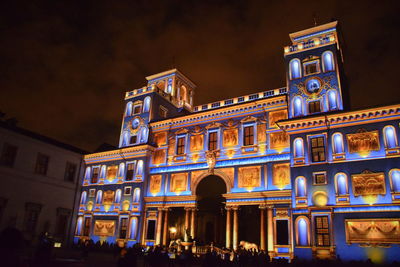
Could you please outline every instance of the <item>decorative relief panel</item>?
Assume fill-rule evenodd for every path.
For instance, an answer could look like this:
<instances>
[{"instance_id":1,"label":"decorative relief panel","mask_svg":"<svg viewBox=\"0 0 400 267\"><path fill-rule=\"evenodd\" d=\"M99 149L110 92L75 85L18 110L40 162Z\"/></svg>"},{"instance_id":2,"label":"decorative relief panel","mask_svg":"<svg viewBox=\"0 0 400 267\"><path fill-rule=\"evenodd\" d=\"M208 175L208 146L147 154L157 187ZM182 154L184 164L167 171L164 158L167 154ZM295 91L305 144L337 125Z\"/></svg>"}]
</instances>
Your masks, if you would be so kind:
<instances>
[{"instance_id":1,"label":"decorative relief panel","mask_svg":"<svg viewBox=\"0 0 400 267\"><path fill-rule=\"evenodd\" d=\"M155 165L156 165L160 164L165 163L165 149L159 149L161 150L156 150L153 155L152 163Z\"/></svg>"},{"instance_id":2,"label":"decorative relief panel","mask_svg":"<svg viewBox=\"0 0 400 267\"><path fill-rule=\"evenodd\" d=\"M115 192L111 190L107 190L109 191L104 191L103 196L103 204L112 204L114 202L114 198Z\"/></svg>"},{"instance_id":3,"label":"decorative relief panel","mask_svg":"<svg viewBox=\"0 0 400 267\"><path fill-rule=\"evenodd\" d=\"M377 195L382 194L382 195L386 194L385 178L384 173L375 173L368 171L364 171L363 173L359 174L355 174L351 176L352 180L353 194L356 196L360 196Z\"/></svg>"},{"instance_id":4,"label":"decorative relief panel","mask_svg":"<svg viewBox=\"0 0 400 267\"><path fill-rule=\"evenodd\" d=\"M193 152L202 151L204 146L204 142L203 140L204 138L202 134L198 134L200 135L194 135L190 136L190 151Z\"/></svg>"},{"instance_id":5,"label":"decorative relief panel","mask_svg":"<svg viewBox=\"0 0 400 267\"><path fill-rule=\"evenodd\" d=\"M159 193L161 189L162 175L152 175L150 179L150 192L151 194L155 194Z\"/></svg>"},{"instance_id":6,"label":"decorative relief panel","mask_svg":"<svg viewBox=\"0 0 400 267\"><path fill-rule=\"evenodd\" d=\"M380 149L379 140L379 135L378 131L373 131L367 132L364 130L358 130L360 131L354 134L348 134L346 135L347 139L348 147L350 153L368 153L369 151L378 150Z\"/></svg>"},{"instance_id":7,"label":"decorative relief panel","mask_svg":"<svg viewBox=\"0 0 400 267\"><path fill-rule=\"evenodd\" d=\"M159 132L161 133L156 133L154 136L154 141L157 145L159 147L166 144L167 140L167 133L165 132Z\"/></svg>"},{"instance_id":8,"label":"decorative relief panel","mask_svg":"<svg viewBox=\"0 0 400 267\"><path fill-rule=\"evenodd\" d=\"M287 110L279 110L281 111L277 111L269 112L269 126L270 128L277 127L275 123L276 121L283 120L288 118Z\"/></svg>"},{"instance_id":9,"label":"decorative relief panel","mask_svg":"<svg viewBox=\"0 0 400 267\"><path fill-rule=\"evenodd\" d=\"M107 169L107 180L112 181L116 178L118 167L117 165L112 165L114 166L108 166Z\"/></svg>"},{"instance_id":10,"label":"decorative relief panel","mask_svg":"<svg viewBox=\"0 0 400 267\"><path fill-rule=\"evenodd\" d=\"M238 185L239 188L250 188L259 187L261 183L260 168L262 167L258 166L252 166L250 167L243 167L239 168Z\"/></svg>"},{"instance_id":11,"label":"decorative relief panel","mask_svg":"<svg viewBox=\"0 0 400 267\"><path fill-rule=\"evenodd\" d=\"M396 243L400 243L400 219L396 218L397 219L384 218L386 219L349 219L345 220L346 238L346 243L358 243L373 244Z\"/></svg>"},{"instance_id":12,"label":"decorative relief panel","mask_svg":"<svg viewBox=\"0 0 400 267\"><path fill-rule=\"evenodd\" d=\"M284 131L280 132L270 133L270 148L273 149L279 150L282 149L289 147L289 137Z\"/></svg>"},{"instance_id":13,"label":"decorative relief panel","mask_svg":"<svg viewBox=\"0 0 400 267\"><path fill-rule=\"evenodd\" d=\"M175 153L175 139L174 137L169 139L168 154L169 156L173 156Z\"/></svg>"},{"instance_id":14,"label":"decorative relief panel","mask_svg":"<svg viewBox=\"0 0 400 267\"><path fill-rule=\"evenodd\" d=\"M113 236L115 231L115 221L111 220L96 220L95 222L94 231L94 235L101 236Z\"/></svg>"},{"instance_id":15,"label":"decorative relief panel","mask_svg":"<svg viewBox=\"0 0 400 267\"><path fill-rule=\"evenodd\" d=\"M187 183L188 173L173 173L175 174L171 174L170 191L173 192L179 192L186 191L187 189Z\"/></svg>"},{"instance_id":16,"label":"decorative relief panel","mask_svg":"<svg viewBox=\"0 0 400 267\"><path fill-rule=\"evenodd\" d=\"M285 187L289 184L290 184L290 170L289 163L283 163L279 164L274 164L273 167L273 177L272 184L279 188L283 189Z\"/></svg>"},{"instance_id":17,"label":"decorative relief panel","mask_svg":"<svg viewBox=\"0 0 400 267\"><path fill-rule=\"evenodd\" d=\"M229 147L238 145L238 130L237 128L233 128L231 129L227 129L223 131L223 146L225 147Z\"/></svg>"},{"instance_id":18,"label":"decorative relief panel","mask_svg":"<svg viewBox=\"0 0 400 267\"><path fill-rule=\"evenodd\" d=\"M266 124L258 124L257 127L257 134L258 144L265 143L266 141Z\"/></svg>"}]
</instances>

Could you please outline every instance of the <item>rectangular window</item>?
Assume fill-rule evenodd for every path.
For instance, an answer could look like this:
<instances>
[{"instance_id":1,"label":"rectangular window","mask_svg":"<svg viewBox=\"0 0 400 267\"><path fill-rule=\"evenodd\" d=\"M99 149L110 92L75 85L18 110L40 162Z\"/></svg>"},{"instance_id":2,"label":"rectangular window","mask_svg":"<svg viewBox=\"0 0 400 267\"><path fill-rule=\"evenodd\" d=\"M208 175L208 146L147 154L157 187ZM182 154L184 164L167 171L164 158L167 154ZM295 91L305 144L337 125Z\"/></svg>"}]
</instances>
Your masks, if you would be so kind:
<instances>
[{"instance_id":1,"label":"rectangular window","mask_svg":"<svg viewBox=\"0 0 400 267\"><path fill-rule=\"evenodd\" d=\"M155 231L156 221L154 220L148 220L147 223L147 230L146 239L149 240L154 240L155 238Z\"/></svg>"},{"instance_id":2,"label":"rectangular window","mask_svg":"<svg viewBox=\"0 0 400 267\"><path fill-rule=\"evenodd\" d=\"M24 230L27 232L31 233L35 233L36 228L39 216L42 206L41 204L31 203L26 203L25 206L25 211L24 226Z\"/></svg>"},{"instance_id":3,"label":"rectangular window","mask_svg":"<svg viewBox=\"0 0 400 267\"><path fill-rule=\"evenodd\" d=\"M134 179L134 175L135 163L129 163L127 164L127 168L126 179L124 180L128 181L132 181Z\"/></svg>"},{"instance_id":4,"label":"rectangular window","mask_svg":"<svg viewBox=\"0 0 400 267\"><path fill-rule=\"evenodd\" d=\"M308 103L309 111L310 114L322 112L321 111L320 101L312 101Z\"/></svg>"},{"instance_id":5,"label":"rectangular window","mask_svg":"<svg viewBox=\"0 0 400 267\"><path fill-rule=\"evenodd\" d=\"M89 236L90 234L90 229L91 219L89 217L85 217L84 221L83 230L83 236Z\"/></svg>"},{"instance_id":6,"label":"rectangular window","mask_svg":"<svg viewBox=\"0 0 400 267\"><path fill-rule=\"evenodd\" d=\"M177 153L175 154L180 155L181 155L185 153L185 137L179 137L177 140Z\"/></svg>"},{"instance_id":7,"label":"rectangular window","mask_svg":"<svg viewBox=\"0 0 400 267\"><path fill-rule=\"evenodd\" d=\"M288 245L289 243L289 235L288 224L288 220L276 220L276 232L277 234L276 239L277 245Z\"/></svg>"},{"instance_id":8,"label":"rectangular window","mask_svg":"<svg viewBox=\"0 0 400 267\"><path fill-rule=\"evenodd\" d=\"M313 175L314 181L314 185L320 185L327 184L326 173L327 172L314 172Z\"/></svg>"},{"instance_id":9,"label":"rectangular window","mask_svg":"<svg viewBox=\"0 0 400 267\"><path fill-rule=\"evenodd\" d=\"M322 162L326 160L325 155L325 148L324 137L316 137L310 139L311 145L311 154L312 162Z\"/></svg>"},{"instance_id":10,"label":"rectangular window","mask_svg":"<svg viewBox=\"0 0 400 267\"><path fill-rule=\"evenodd\" d=\"M13 167L15 162L15 160L17 153L17 147L13 145L6 143L4 143L2 153L0 159L0 165L9 167Z\"/></svg>"},{"instance_id":11,"label":"rectangular window","mask_svg":"<svg viewBox=\"0 0 400 267\"><path fill-rule=\"evenodd\" d=\"M330 242L329 225L329 220L328 216L318 216L316 217L315 218L316 238L317 247L318 246L330 246Z\"/></svg>"},{"instance_id":12,"label":"rectangular window","mask_svg":"<svg viewBox=\"0 0 400 267\"><path fill-rule=\"evenodd\" d=\"M208 149L211 150L216 150L217 148L217 132L210 132L209 134L208 145Z\"/></svg>"},{"instance_id":13,"label":"rectangular window","mask_svg":"<svg viewBox=\"0 0 400 267\"><path fill-rule=\"evenodd\" d=\"M130 144L136 144L137 142L137 136L136 135L132 135L130 139Z\"/></svg>"},{"instance_id":14,"label":"rectangular window","mask_svg":"<svg viewBox=\"0 0 400 267\"><path fill-rule=\"evenodd\" d=\"M127 237L128 222L128 218L121 218L120 225L119 234L119 238L124 239Z\"/></svg>"},{"instance_id":15,"label":"rectangular window","mask_svg":"<svg viewBox=\"0 0 400 267\"><path fill-rule=\"evenodd\" d=\"M35 173L43 175L46 175L47 173L48 166L49 160L49 156L39 153L38 152L37 159L35 169Z\"/></svg>"},{"instance_id":16,"label":"rectangular window","mask_svg":"<svg viewBox=\"0 0 400 267\"><path fill-rule=\"evenodd\" d=\"M94 189L89 189L89 197L95 197L95 194L96 190Z\"/></svg>"},{"instance_id":17,"label":"rectangular window","mask_svg":"<svg viewBox=\"0 0 400 267\"><path fill-rule=\"evenodd\" d=\"M309 75L311 74L318 73L319 71L319 62L317 61L311 61L313 62L304 63L304 67L305 75Z\"/></svg>"},{"instance_id":18,"label":"rectangular window","mask_svg":"<svg viewBox=\"0 0 400 267\"><path fill-rule=\"evenodd\" d=\"M69 182L73 182L74 180L77 167L77 165L73 163L69 162L67 162L64 176L64 180Z\"/></svg>"},{"instance_id":19,"label":"rectangular window","mask_svg":"<svg viewBox=\"0 0 400 267\"><path fill-rule=\"evenodd\" d=\"M94 167L92 170L91 184L92 183L97 183L98 181L99 174L100 168L98 167Z\"/></svg>"},{"instance_id":20,"label":"rectangular window","mask_svg":"<svg viewBox=\"0 0 400 267\"><path fill-rule=\"evenodd\" d=\"M130 187L125 187L124 190L124 195L131 195L132 187L128 186Z\"/></svg>"},{"instance_id":21,"label":"rectangular window","mask_svg":"<svg viewBox=\"0 0 400 267\"><path fill-rule=\"evenodd\" d=\"M243 141L244 146L254 145L254 126L247 126L245 127L244 128L244 133L243 138L244 136L244 143Z\"/></svg>"},{"instance_id":22,"label":"rectangular window","mask_svg":"<svg viewBox=\"0 0 400 267\"><path fill-rule=\"evenodd\" d=\"M134 106L134 112L132 113L137 114L141 113L141 105L136 105L138 106Z\"/></svg>"}]
</instances>

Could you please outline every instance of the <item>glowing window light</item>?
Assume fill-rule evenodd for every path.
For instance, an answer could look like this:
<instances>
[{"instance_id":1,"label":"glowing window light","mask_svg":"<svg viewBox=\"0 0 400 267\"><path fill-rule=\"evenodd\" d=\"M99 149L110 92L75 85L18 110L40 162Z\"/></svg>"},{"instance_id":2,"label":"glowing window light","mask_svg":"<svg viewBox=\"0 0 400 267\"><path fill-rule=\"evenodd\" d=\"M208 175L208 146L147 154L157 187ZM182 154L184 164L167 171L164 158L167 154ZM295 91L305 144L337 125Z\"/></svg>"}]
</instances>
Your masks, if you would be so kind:
<instances>
[{"instance_id":1,"label":"glowing window light","mask_svg":"<svg viewBox=\"0 0 400 267\"><path fill-rule=\"evenodd\" d=\"M390 171L390 175L392 187L392 191L395 192L400 192L400 170L396 169Z\"/></svg>"},{"instance_id":2,"label":"glowing window light","mask_svg":"<svg viewBox=\"0 0 400 267\"><path fill-rule=\"evenodd\" d=\"M303 143L303 139L299 138L296 138L294 142L294 156L295 158L299 158L304 157L304 150Z\"/></svg>"},{"instance_id":3,"label":"glowing window light","mask_svg":"<svg viewBox=\"0 0 400 267\"><path fill-rule=\"evenodd\" d=\"M306 185L305 178L303 177L299 177L297 178L296 179L296 196L299 197L305 197L306 195Z\"/></svg>"},{"instance_id":4,"label":"glowing window light","mask_svg":"<svg viewBox=\"0 0 400 267\"><path fill-rule=\"evenodd\" d=\"M339 133L335 133L333 136L333 145L334 153L343 153L343 138L341 134Z\"/></svg>"},{"instance_id":5,"label":"glowing window light","mask_svg":"<svg viewBox=\"0 0 400 267\"><path fill-rule=\"evenodd\" d=\"M135 188L133 196L133 202L138 203L140 199L140 188Z\"/></svg>"},{"instance_id":6,"label":"glowing window light","mask_svg":"<svg viewBox=\"0 0 400 267\"><path fill-rule=\"evenodd\" d=\"M386 148L394 148L397 146L397 142L396 137L395 130L393 126L386 126L384 129L384 133L386 144Z\"/></svg>"},{"instance_id":7,"label":"glowing window light","mask_svg":"<svg viewBox=\"0 0 400 267\"><path fill-rule=\"evenodd\" d=\"M336 91L334 90L330 90L328 93L328 98L329 110L334 110L338 109L337 104L337 100Z\"/></svg>"},{"instance_id":8,"label":"glowing window light","mask_svg":"<svg viewBox=\"0 0 400 267\"><path fill-rule=\"evenodd\" d=\"M149 112L150 110L151 99L150 96L147 96L144 100L143 110L144 114L145 112Z\"/></svg>"},{"instance_id":9,"label":"glowing window light","mask_svg":"<svg viewBox=\"0 0 400 267\"><path fill-rule=\"evenodd\" d=\"M103 194L102 190L98 190L100 191L97 191L96 200L96 204L101 204L102 200L102 196Z\"/></svg>"},{"instance_id":10,"label":"glowing window light","mask_svg":"<svg viewBox=\"0 0 400 267\"><path fill-rule=\"evenodd\" d=\"M302 246L307 246L309 245L308 236L308 225L305 219L303 218L302 218L297 221L297 225L298 243L297 245Z\"/></svg>"},{"instance_id":11,"label":"glowing window light","mask_svg":"<svg viewBox=\"0 0 400 267\"><path fill-rule=\"evenodd\" d=\"M87 192L85 191L83 191L81 195L81 199L80 204L85 204L86 202Z\"/></svg>"},{"instance_id":12,"label":"glowing window light","mask_svg":"<svg viewBox=\"0 0 400 267\"><path fill-rule=\"evenodd\" d=\"M337 194L340 195L346 195L348 193L347 186L347 176L345 174L341 173L336 175L337 189Z\"/></svg>"},{"instance_id":13,"label":"glowing window light","mask_svg":"<svg viewBox=\"0 0 400 267\"><path fill-rule=\"evenodd\" d=\"M130 227L130 233L129 238L132 239L136 239L137 227L138 221L137 217L133 217L131 218Z\"/></svg>"},{"instance_id":14,"label":"glowing window light","mask_svg":"<svg viewBox=\"0 0 400 267\"><path fill-rule=\"evenodd\" d=\"M127 116L131 116L132 112L132 102L128 102L126 106L126 110L125 115Z\"/></svg>"},{"instance_id":15,"label":"glowing window light","mask_svg":"<svg viewBox=\"0 0 400 267\"><path fill-rule=\"evenodd\" d=\"M291 60L290 65L290 78L293 79L299 78L301 77L300 66L300 60L296 58L296 59Z\"/></svg>"},{"instance_id":16,"label":"glowing window light","mask_svg":"<svg viewBox=\"0 0 400 267\"><path fill-rule=\"evenodd\" d=\"M122 195L121 189L117 189L116 191L115 198L115 203L120 203L121 201L121 193Z\"/></svg>"},{"instance_id":17,"label":"glowing window light","mask_svg":"<svg viewBox=\"0 0 400 267\"><path fill-rule=\"evenodd\" d=\"M76 235L78 236L81 235L82 229L83 218L81 217L79 217L77 221L77 224L75 234Z\"/></svg>"},{"instance_id":18,"label":"glowing window light","mask_svg":"<svg viewBox=\"0 0 400 267\"><path fill-rule=\"evenodd\" d=\"M296 96L293 101L293 110L294 116L301 116L302 114L302 101L301 97L297 96Z\"/></svg>"},{"instance_id":19,"label":"glowing window light","mask_svg":"<svg viewBox=\"0 0 400 267\"><path fill-rule=\"evenodd\" d=\"M329 71L333 71L334 70L334 66L333 55L331 51L327 51L323 53L323 64L324 70L325 72Z\"/></svg>"}]
</instances>

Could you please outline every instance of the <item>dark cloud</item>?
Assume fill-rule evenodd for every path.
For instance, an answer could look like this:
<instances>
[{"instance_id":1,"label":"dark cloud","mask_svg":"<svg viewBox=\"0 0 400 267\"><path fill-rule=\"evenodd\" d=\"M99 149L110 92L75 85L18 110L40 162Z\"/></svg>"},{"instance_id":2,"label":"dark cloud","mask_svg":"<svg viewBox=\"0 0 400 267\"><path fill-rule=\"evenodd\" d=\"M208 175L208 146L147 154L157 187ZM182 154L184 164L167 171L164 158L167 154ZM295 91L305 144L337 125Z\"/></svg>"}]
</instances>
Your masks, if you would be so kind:
<instances>
[{"instance_id":1,"label":"dark cloud","mask_svg":"<svg viewBox=\"0 0 400 267\"><path fill-rule=\"evenodd\" d=\"M196 105L258 91L285 86L285 68L283 64L283 47L289 44L288 33L313 26L313 16L321 24L336 18L341 22L345 44L345 70L349 80L353 109L400 101L400 94L397 87L398 65L400 58L398 46L399 40L398 29L400 25L395 1L172 1L9 1L0 7L0 109L19 120L21 126L81 147L90 150L103 142L117 144L122 113L124 92L145 85L145 76L176 66L198 85L195 98Z\"/></svg>"}]
</instances>

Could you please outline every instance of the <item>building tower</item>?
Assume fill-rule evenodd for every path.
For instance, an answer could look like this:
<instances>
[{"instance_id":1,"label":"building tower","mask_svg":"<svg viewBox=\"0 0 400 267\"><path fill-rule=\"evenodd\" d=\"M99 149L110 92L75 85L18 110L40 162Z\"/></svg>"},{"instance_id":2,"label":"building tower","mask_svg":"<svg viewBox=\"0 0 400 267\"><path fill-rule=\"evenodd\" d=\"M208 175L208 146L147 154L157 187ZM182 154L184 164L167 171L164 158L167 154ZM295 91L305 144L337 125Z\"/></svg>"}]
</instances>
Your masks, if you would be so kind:
<instances>
[{"instance_id":1,"label":"building tower","mask_svg":"<svg viewBox=\"0 0 400 267\"><path fill-rule=\"evenodd\" d=\"M288 99L288 104L289 118L292 118L333 111L344 110L342 84L341 80L343 77L342 65L343 61L340 43L338 37L338 23L336 21L330 23L318 26L290 34L292 45L285 47L284 53L287 77Z\"/></svg>"},{"instance_id":2,"label":"building tower","mask_svg":"<svg viewBox=\"0 0 400 267\"><path fill-rule=\"evenodd\" d=\"M119 148L149 143L149 123L151 122L173 117L185 115L192 112L195 84L175 68L167 71L146 77L147 81L147 85L139 89L127 92L125 96L125 110L123 116L119 146Z\"/></svg>"}]
</instances>

